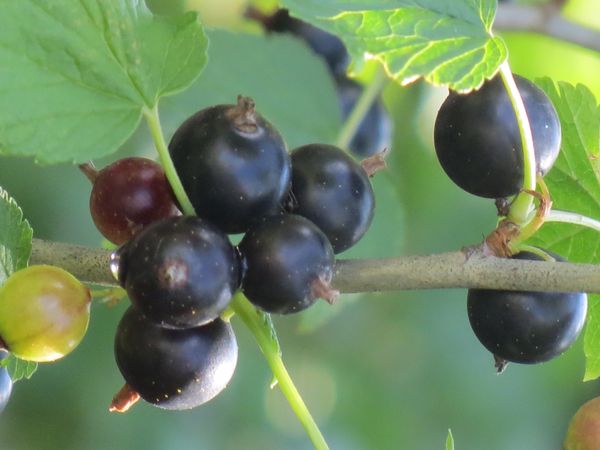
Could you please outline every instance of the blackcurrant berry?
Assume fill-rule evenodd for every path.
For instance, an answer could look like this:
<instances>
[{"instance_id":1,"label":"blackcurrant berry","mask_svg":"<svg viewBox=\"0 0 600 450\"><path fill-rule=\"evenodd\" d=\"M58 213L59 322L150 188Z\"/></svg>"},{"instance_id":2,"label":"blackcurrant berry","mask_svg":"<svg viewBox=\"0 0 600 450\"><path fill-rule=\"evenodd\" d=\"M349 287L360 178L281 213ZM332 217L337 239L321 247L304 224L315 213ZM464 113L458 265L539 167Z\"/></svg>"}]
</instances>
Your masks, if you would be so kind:
<instances>
[{"instance_id":1,"label":"blackcurrant berry","mask_svg":"<svg viewBox=\"0 0 600 450\"><path fill-rule=\"evenodd\" d=\"M371 106L365 115L349 144L349 150L354 154L361 157L369 157L391 147L392 132L391 120L381 100L377 99ZM342 115L342 119L347 120L363 91L363 87L354 81L344 77L336 77L336 84Z\"/></svg>"},{"instance_id":2,"label":"blackcurrant berry","mask_svg":"<svg viewBox=\"0 0 600 450\"><path fill-rule=\"evenodd\" d=\"M175 410L182 410L196 407L212 399L226 387L233 375L237 361L237 345L234 333L230 325L219 319L203 326L186 329L166 329L150 321L136 308L132 306L126 312L118 325L115 341L115 356L118 367L128 385L146 401L161 408Z\"/></svg>"},{"instance_id":3,"label":"blackcurrant berry","mask_svg":"<svg viewBox=\"0 0 600 450\"><path fill-rule=\"evenodd\" d=\"M248 98L239 97L237 105L218 105L200 111L185 121L174 134L169 146L171 156L182 183L198 216L208 219L227 233L236 233L245 231L253 221L261 217L278 212L290 186L290 162L285 143L275 128L255 111L254 102Z\"/></svg>"},{"instance_id":4,"label":"blackcurrant berry","mask_svg":"<svg viewBox=\"0 0 600 450\"><path fill-rule=\"evenodd\" d=\"M517 194L522 187L524 174L522 148L520 134L512 106L501 78L498 76L488 81L477 91L464 95L451 92L439 110L435 124L434 137L436 151L441 166L454 183L466 191L475 195L488 198L500 198ZM561 127L555 108L544 92L528 80L519 76L514 77L523 100L531 127L535 149L536 169L543 175L550 170L559 153L561 141Z\"/></svg>"},{"instance_id":5,"label":"blackcurrant berry","mask_svg":"<svg viewBox=\"0 0 600 450\"><path fill-rule=\"evenodd\" d=\"M192 216L166 218L148 226L117 252L119 281L126 290L131 300L149 319L167 327L185 328L201 325L214 319L226 308L239 285L240 269L237 253L225 234L205 220Z\"/></svg>"},{"instance_id":6,"label":"blackcurrant berry","mask_svg":"<svg viewBox=\"0 0 600 450\"><path fill-rule=\"evenodd\" d=\"M302 40L318 55L324 59L333 74L344 74L349 64L349 55L343 43L338 37L308 23L290 16L287 10L283 9L276 12L273 16L267 17L258 17L267 31L281 33L290 33Z\"/></svg>"},{"instance_id":7,"label":"blackcurrant berry","mask_svg":"<svg viewBox=\"0 0 600 450\"><path fill-rule=\"evenodd\" d=\"M7 369L4 367L0 367L0 413L4 410L9 400L12 390L12 382L11 378L8 373ZM8 352L0 351L0 362L6 357L8 356Z\"/></svg>"},{"instance_id":8,"label":"blackcurrant berry","mask_svg":"<svg viewBox=\"0 0 600 450\"><path fill-rule=\"evenodd\" d=\"M149 159L138 157L129 157L117 161L95 173L87 167L86 174L94 181L90 199L90 209L93 221L100 232L110 241L118 245L122 244L127 241L148 224L160 219L181 214L177 207L175 198L161 165Z\"/></svg>"},{"instance_id":9,"label":"blackcurrant berry","mask_svg":"<svg viewBox=\"0 0 600 450\"><path fill-rule=\"evenodd\" d=\"M74 350L83 338L89 324L91 296L89 289L69 273L58 267L43 265L33 265L12 274L0 289L0 339L11 353L21 359L40 362L53 361L62 357Z\"/></svg>"},{"instance_id":10,"label":"blackcurrant berry","mask_svg":"<svg viewBox=\"0 0 600 450\"><path fill-rule=\"evenodd\" d=\"M353 246L367 231L373 218L375 202L373 190L368 176L364 169L346 153L334 146L322 144L311 144L297 148L291 153L292 163L292 193L289 208L291 212L307 218L319 227L328 238L335 253L339 253Z\"/></svg>"},{"instance_id":11,"label":"blackcurrant berry","mask_svg":"<svg viewBox=\"0 0 600 450\"><path fill-rule=\"evenodd\" d=\"M575 340L583 327L587 310L587 296L583 293L537 292L492 290L484 289L469 289L468 294L468 314L471 327L482 344L499 359L512 362L530 364L549 360L563 353ZM524 260L541 260L541 256L528 252L522 252L512 257ZM557 255L550 254L558 260L564 260Z\"/></svg>"},{"instance_id":12,"label":"blackcurrant berry","mask_svg":"<svg viewBox=\"0 0 600 450\"><path fill-rule=\"evenodd\" d=\"M242 284L242 290L251 302L265 311L284 314L298 312L312 305L317 298L322 297L332 302L338 291L332 291L329 287L333 272L334 256L333 250L325 235L310 221L300 216L290 214L274 216L264 219L248 231L238 246L245 265L245 272Z\"/></svg>"}]
</instances>

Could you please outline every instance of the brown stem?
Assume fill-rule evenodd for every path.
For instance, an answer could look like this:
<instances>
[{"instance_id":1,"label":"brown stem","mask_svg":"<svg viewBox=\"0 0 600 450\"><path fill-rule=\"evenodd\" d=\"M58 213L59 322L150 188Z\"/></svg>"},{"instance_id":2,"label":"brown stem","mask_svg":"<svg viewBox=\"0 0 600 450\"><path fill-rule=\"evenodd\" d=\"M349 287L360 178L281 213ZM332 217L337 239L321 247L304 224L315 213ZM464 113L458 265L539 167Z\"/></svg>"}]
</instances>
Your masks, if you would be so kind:
<instances>
[{"instance_id":1,"label":"brown stem","mask_svg":"<svg viewBox=\"0 0 600 450\"><path fill-rule=\"evenodd\" d=\"M90 181L93 185L97 177L98 173L98 171L94 165L93 162L89 161L78 166L79 168Z\"/></svg>"},{"instance_id":2,"label":"brown stem","mask_svg":"<svg viewBox=\"0 0 600 450\"><path fill-rule=\"evenodd\" d=\"M134 405L140 400L140 395L127 384L126 383L114 397L109 408L109 412L114 412L125 413Z\"/></svg>"}]
</instances>

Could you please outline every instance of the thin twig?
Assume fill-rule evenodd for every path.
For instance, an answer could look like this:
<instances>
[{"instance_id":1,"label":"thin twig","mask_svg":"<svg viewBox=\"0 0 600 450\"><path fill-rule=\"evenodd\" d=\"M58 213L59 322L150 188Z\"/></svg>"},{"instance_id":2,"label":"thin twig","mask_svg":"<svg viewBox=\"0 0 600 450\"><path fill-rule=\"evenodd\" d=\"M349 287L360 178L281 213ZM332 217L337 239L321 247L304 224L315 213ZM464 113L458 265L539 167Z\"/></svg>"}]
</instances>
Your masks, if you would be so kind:
<instances>
[{"instance_id":1,"label":"thin twig","mask_svg":"<svg viewBox=\"0 0 600 450\"><path fill-rule=\"evenodd\" d=\"M600 52L600 31L570 20L562 15L559 6L551 3L546 5L536 6L531 6L511 4L505 4L499 5L494 24L494 29L499 30L532 32L542 34Z\"/></svg>"},{"instance_id":2,"label":"thin twig","mask_svg":"<svg viewBox=\"0 0 600 450\"><path fill-rule=\"evenodd\" d=\"M352 260L338 260L332 286L342 292L369 292L448 288L499 288L509 290L570 291L581 291L600 294L600 266L588 264L554 263L550 262L513 260L484 256L478 247L467 250L424 256L411 256L382 259ZM53 264L64 268L84 282L102 285L116 285L109 267L110 251L34 239L30 264Z\"/></svg>"}]
</instances>

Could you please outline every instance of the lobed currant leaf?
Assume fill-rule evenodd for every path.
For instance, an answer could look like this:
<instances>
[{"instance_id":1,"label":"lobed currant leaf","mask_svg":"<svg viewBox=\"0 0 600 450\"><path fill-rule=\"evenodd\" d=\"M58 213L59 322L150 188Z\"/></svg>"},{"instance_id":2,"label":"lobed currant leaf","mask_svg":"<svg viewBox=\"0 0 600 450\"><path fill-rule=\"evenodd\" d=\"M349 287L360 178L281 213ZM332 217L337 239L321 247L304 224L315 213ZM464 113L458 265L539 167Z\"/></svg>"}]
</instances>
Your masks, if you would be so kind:
<instances>
[{"instance_id":1,"label":"lobed currant leaf","mask_svg":"<svg viewBox=\"0 0 600 450\"><path fill-rule=\"evenodd\" d=\"M0 186L0 285L2 285L13 272L26 267L31 251L31 245L33 232L27 220L23 218L22 211L14 200Z\"/></svg>"},{"instance_id":2,"label":"lobed currant leaf","mask_svg":"<svg viewBox=\"0 0 600 450\"><path fill-rule=\"evenodd\" d=\"M352 58L355 67L359 67L368 59L375 59L382 63L391 77L403 85L422 77L432 84L447 86L456 91L467 92L480 86L484 80L493 76L502 62L507 58L508 50L503 40L492 35L491 30L496 10L496 0L457 0L441 2L437 0L374 0L366 4L356 0L337 0L326 2L315 0L282 0L283 4L292 14L340 37L345 44Z\"/></svg>"}]
</instances>

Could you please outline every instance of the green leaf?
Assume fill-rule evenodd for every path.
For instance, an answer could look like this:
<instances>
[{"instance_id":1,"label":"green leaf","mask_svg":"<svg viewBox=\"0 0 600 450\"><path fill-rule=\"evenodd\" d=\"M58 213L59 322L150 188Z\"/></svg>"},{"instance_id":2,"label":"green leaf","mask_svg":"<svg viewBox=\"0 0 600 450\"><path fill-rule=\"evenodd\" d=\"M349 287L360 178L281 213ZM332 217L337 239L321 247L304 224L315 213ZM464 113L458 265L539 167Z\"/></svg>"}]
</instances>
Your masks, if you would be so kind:
<instances>
[{"instance_id":1,"label":"green leaf","mask_svg":"<svg viewBox=\"0 0 600 450\"><path fill-rule=\"evenodd\" d=\"M33 232L28 222L23 217L22 211L11 197L0 186L0 287L12 273L26 267L31 251L32 236Z\"/></svg>"},{"instance_id":2,"label":"green leaf","mask_svg":"<svg viewBox=\"0 0 600 450\"><path fill-rule=\"evenodd\" d=\"M0 367L4 367L8 370L9 375L13 382L16 382L22 379L27 379L31 378L33 374L37 371L38 365L36 362L22 360L18 358L11 354L0 361Z\"/></svg>"},{"instance_id":3,"label":"green leaf","mask_svg":"<svg viewBox=\"0 0 600 450\"><path fill-rule=\"evenodd\" d=\"M595 98L589 89L582 85L575 86L562 82L557 86L549 79L537 81L554 103L560 119L562 130L562 143L561 152L553 168L545 178L551 193L554 209L572 212L600 220L600 109ZM600 264L600 233L577 225L550 222L544 225L530 242L538 246L554 251L573 262L592 263ZM587 322L584 339L584 350L586 357L585 381L600 377L600 313L598 296L590 296Z\"/></svg>"},{"instance_id":4,"label":"green leaf","mask_svg":"<svg viewBox=\"0 0 600 450\"><path fill-rule=\"evenodd\" d=\"M295 15L340 37L346 45L356 67L361 67L367 59L375 59L382 63L391 77L404 85L421 77L434 84L447 86L456 91L466 92L478 87L488 78L492 77L509 53L503 39L492 36L491 29L496 9L496 0L373 0L369 2L354 0L333 0L325 2L318 0L282 0L283 4Z\"/></svg>"},{"instance_id":5,"label":"green leaf","mask_svg":"<svg viewBox=\"0 0 600 450\"><path fill-rule=\"evenodd\" d=\"M448 450L454 450L454 441L451 429L448 429L448 433L446 441L445 449Z\"/></svg>"},{"instance_id":6,"label":"green leaf","mask_svg":"<svg viewBox=\"0 0 600 450\"><path fill-rule=\"evenodd\" d=\"M210 58L201 76L185 93L161 101L160 107L163 126L168 136L189 116L199 110L210 105L235 103L238 94L252 97L256 102L257 110L281 132L290 148L312 142L333 142L341 125L340 111L333 81L322 61L296 38L288 36L264 36L234 33L214 30L208 33L210 41Z\"/></svg>"},{"instance_id":7,"label":"green leaf","mask_svg":"<svg viewBox=\"0 0 600 450\"><path fill-rule=\"evenodd\" d=\"M0 104L0 153L33 156L42 163L81 162L112 153L131 135L138 125L144 108L151 109L160 97L178 92L188 86L199 74L205 62L207 40L194 13L170 17L153 17L142 0L0 0L0 81L2 100Z\"/></svg>"}]
</instances>

